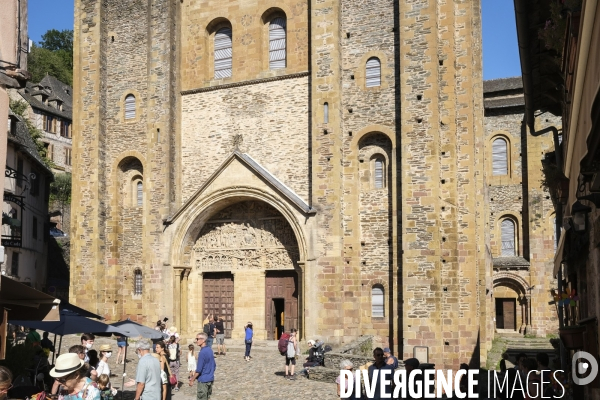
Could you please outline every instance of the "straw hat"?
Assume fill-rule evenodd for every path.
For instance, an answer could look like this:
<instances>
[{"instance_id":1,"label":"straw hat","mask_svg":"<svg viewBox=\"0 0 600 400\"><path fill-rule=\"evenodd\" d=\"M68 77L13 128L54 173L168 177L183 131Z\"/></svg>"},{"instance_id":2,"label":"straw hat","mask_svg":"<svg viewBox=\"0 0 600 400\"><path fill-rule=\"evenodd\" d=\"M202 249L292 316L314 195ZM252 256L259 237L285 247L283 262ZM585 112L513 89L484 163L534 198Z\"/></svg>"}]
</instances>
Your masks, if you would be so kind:
<instances>
[{"instance_id":1,"label":"straw hat","mask_svg":"<svg viewBox=\"0 0 600 400\"><path fill-rule=\"evenodd\" d=\"M80 369L84 365L84 361L79 358L78 354L74 353L67 353L59 356L56 361L56 366L50 371L50 375L55 378L63 377L72 373Z\"/></svg>"},{"instance_id":2,"label":"straw hat","mask_svg":"<svg viewBox=\"0 0 600 400\"><path fill-rule=\"evenodd\" d=\"M100 346L99 351L106 351L110 352L112 350L110 345L108 344L104 344Z\"/></svg>"},{"instance_id":3,"label":"straw hat","mask_svg":"<svg viewBox=\"0 0 600 400\"><path fill-rule=\"evenodd\" d=\"M171 332L173 334L177 332L177 328L174 326L173 326L169 328L169 332Z\"/></svg>"}]
</instances>

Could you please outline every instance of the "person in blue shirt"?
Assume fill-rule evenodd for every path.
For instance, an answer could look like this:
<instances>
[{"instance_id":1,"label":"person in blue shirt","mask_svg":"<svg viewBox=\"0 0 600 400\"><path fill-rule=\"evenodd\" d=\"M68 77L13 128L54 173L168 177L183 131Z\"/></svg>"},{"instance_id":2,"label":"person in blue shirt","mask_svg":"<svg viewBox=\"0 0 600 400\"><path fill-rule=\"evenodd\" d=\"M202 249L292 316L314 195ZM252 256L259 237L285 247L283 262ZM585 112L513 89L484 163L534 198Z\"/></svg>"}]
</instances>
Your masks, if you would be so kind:
<instances>
[{"instance_id":1,"label":"person in blue shirt","mask_svg":"<svg viewBox=\"0 0 600 400\"><path fill-rule=\"evenodd\" d=\"M383 349L385 360L386 358L386 364L391 366L394 370L398 368L399 363L397 358L391 354L391 350L389 348L385 348Z\"/></svg>"},{"instance_id":2,"label":"person in blue shirt","mask_svg":"<svg viewBox=\"0 0 600 400\"><path fill-rule=\"evenodd\" d=\"M249 322L244 326L245 332L245 360L249 362L251 358L250 353L251 348L253 339L253 326L251 322Z\"/></svg>"},{"instance_id":3,"label":"person in blue shirt","mask_svg":"<svg viewBox=\"0 0 600 400\"><path fill-rule=\"evenodd\" d=\"M200 333L196 335L196 343L200 348L195 373L190 377L189 384L192 387L194 380L197 380L197 400L207 400L211 398L214 375L216 368L216 364L214 358L214 354L211 348L207 346L207 340L208 336L204 333Z\"/></svg>"}]
</instances>

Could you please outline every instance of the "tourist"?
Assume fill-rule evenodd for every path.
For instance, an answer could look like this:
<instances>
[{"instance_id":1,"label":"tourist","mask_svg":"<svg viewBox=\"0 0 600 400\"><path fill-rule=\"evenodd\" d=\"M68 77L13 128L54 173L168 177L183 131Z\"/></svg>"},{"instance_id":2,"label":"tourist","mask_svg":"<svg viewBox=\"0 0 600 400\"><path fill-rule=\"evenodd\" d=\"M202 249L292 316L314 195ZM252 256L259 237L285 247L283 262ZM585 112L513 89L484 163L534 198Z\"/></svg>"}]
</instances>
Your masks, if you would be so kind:
<instances>
[{"instance_id":1,"label":"tourist","mask_svg":"<svg viewBox=\"0 0 600 400\"><path fill-rule=\"evenodd\" d=\"M520 360L521 366L521 378L524 384L529 389L524 391L524 399L528 400L533 399L541 398L542 393L540 393L540 377L537 373L538 364L535 359L526 357Z\"/></svg>"},{"instance_id":2,"label":"tourist","mask_svg":"<svg viewBox=\"0 0 600 400\"><path fill-rule=\"evenodd\" d=\"M516 369L520 374L522 371L521 361L527 358L527 355L524 353L519 353L516 358L515 370Z\"/></svg>"},{"instance_id":3,"label":"tourist","mask_svg":"<svg viewBox=\"0 0 600 400\"><path fill-rule=\"evenodd\" d=\"M179 345L176 340L176 336L171 336L169 342L167 346L168 350L169 362L170 369L173 375L174 375L178 378L179 377L180 359L181 351ZM178 382L171 389L175 391L179 391Z\"/></svg>"},{"instance_id":4,"label":"tourist","mask_svg":"<svg viewBox=\"0 0 600 400\"><path fill-rule=\"evenodd\" d=\"M386 364L383 349L378 347L373 350L374 362L368 369L368 375L371 382L375 382L375 390L373 399L377 400L381 399L380 379L373 381L373 375L375 370L379 370L378 374L380 377L383 370L389 370L391 371L389 376L393 379L393 370L391 366ZM391 394L391 385L385 388L385 392Z\"/></svg>"},{"instance_id":5,"label":"tourist","mask_svg":"<svg viewBox=\"0 0 600 400\"><path fill-rule=\"evenodd\" d=\"M100 392L100 396L101 400L113 400L115 393L116 395L116 390L113 390L110 385L110 380L109 375L105 374L101 374L98 376L97 385Z\"/></svg>"},{"instance_id":6,"label":"tourist","mask_svg":"<svg viewBox=\"0 0 600 400\"><path fill-rule=\"evenodd\" d=\"M505 353L502 353L502 359L500 362L500 368L501 372L506 372L507 369L516 367L515 366L510 360L507 352L503 352Z\"/></svg>"},{"instance_id":7,"label":"tourist","mask_svg":"<svg viewBox=\"0 0 600 400\"><path fill-rule=\"evenodd\" d=\"M391 366L394 370L398 367L399 363L397 358L391 354L391 352L390 348L384 348L383 350L385 358L386 364Z\"/></svg>"},{"instance_id":8,"label":"tourist","mask_svg":"<svg viewBox=\"0 0 600 400\"><path fill-rule=\"evenodd\" d=\"M126 337L122 335L116 335L118 350L116 361L117 364L124 364L125 360L126 347L127 345ZM123 361L118 361L121 360Z\"/></svg>"},{"instance_id":9,"label":"tourist","mask_svg":"<svg viewBox=\"0 0 600 400\"><path fill-rule=\"evenodd\" d=\"M176 327L175 326L171 326L170 328L166 330L166 334L169 335L169 339L171 336L175 336L177 344L178 342L179 344L180 337L178 333L176 332L178 331Z\"/></svg>"},{"instance_id":10,"label":"tourist","mask_svg":"<svg viewBox=\"0 0 600 400\"><path fill-rule=\"evenodd\" d=\"M156 343L156 352L160 357L160 367L161 371L164 371L167 376L167 379L169 379L171 375L170 365L167 359L166 354L166 347L165 343L161 341L161 342ZM170 399L172 390L171 385L167 383L167 398Z\"/></svg>"},{"instance_id":11,"label":"tourist","mask_svg":"<svg viewBox=\"0 0 600 400\"><path fill-rule=\"evenodd\" d=\"M33 346L40 345L41 341L41 338L39 334L36 330L35 328L31 328L28 333L25 340L25 344L28 344Z\"/></svg>"},{"instance_id":12,"label":"tourist","mask_svg":"<svg viewBox=\"0 0 600 400\"><path fill-rule=\"evenodd\" d=\"M81 337L81 344L84 348L85 353L84 360L85 362L89 362L88 352L92 347L94 343L95 339L94 335L90 333L84 333Z\"/></svg>"},{"instance_id":13,"label":"tourist","mask_svg":"<svg viewBox=\"0 0 600 400\"><path fill-rule=\"evenodd\" d=\"M319 365L321 360L317 353L317 349L316 342L313 340L309 340L308 339L307 344L309 348L308 352L308 356L305 360L305 362L303 365L304 368L307 368Z\"/></svg>"},{"instance_id":14,"label":"tourist","mask_svg":"<svg viewBox=\"0 0 600 400\"><path fill-rule=\"evenodd\" d=\"M206 346L212 348L213 343L216 333L215 335L215 330L214 317L210 316L212 317L209 317L208 326L208 332L204 332L207 333L207 342Z\"/></svg>"},{"instance_id":15,"label":"tourist","mask_svg":"<svg viewBox=\"0 0 600 400\"><path fill-rule=\"evenodd\" d=\"M545 392L550 386L552 371L549 366L549 358L547 353L540 352L536 355L536 359L538 366L539 371L540 369L540 380L543 385L543 391Z\"/></svg>"},{"instance_id":16,"label":"tourist","mask_svg":"<svg viewBox=\"0 0 600 400\"><path fill-rule=\"evenodd\" d=\"M198 359L195 373L191 377L188 385L193 386L193 381L197 379L197 400L208 400L212 394L212 389L214 378L214 374L216 369L216 365L213 352L211 348L207 346L207 335L203 332L196 335L196 344L201 347L198 355Z\"/></svg>"},{"instance_id":17,"label":"tourist","mask_svg":"<svg viewBox=\"0 0 600 400\"><path fill-rule=\"evenodd\" d=\"M102 374L107 374L110 378L110 368L108 364L108 358L110 358L112 354L111 346L107 344L103 344L100 348L100 353L99 362L96 368L96 372L99 377Z\"/></svg>"},{"instance_id":18,"label":"tourist","mask_svg":"<svg viewBox=\"0 0 600 400\"><path fill-rule=\"evenodd\" d=\"M11 371L7 368L3 366L0 366L0 399L5 400L7 397L7 393L12 387L12 383L13 377Z\"/></svg>"},{"instance_id":19,"label":"tourist","mask_svg":"<svg viewBox=\"0 0 600 400\"><path fill-rule=\"evenodd\" d=\"M54 346L52 342L48 337L49 336L49 332L44 332L43 335L43 337L41 341L41 346L43 349L48 351L48 355L51 352L55 352L55 350Z\"/></svg>"},{"instance_id":20,"label":"tourist","mask_svg":"<svg viewBox=\"0 0 600 400\"><path fill-rule=\"evenodd\" d=\"M161 385L161 398L162 400L166 400L167 392L167 385L169 384L167 375L166 374L163 370L160 371ZM155 353L150 354L160 362L160 355Z\"/></svg>"},{"instance_id":21,"label":"tourist","mask_svg":"<svg viewBox=\"0 0 600 400\"><path fill-rule=\"evenodd\" d=\"M287 347L285 373L285 378L288 379L295 380L296 378L294 372L296 361L297 346L296 329L292 328L288 342ZM287 374L289 370L289 375Z\"/></svg>"},{"instance_id":22,"label":"tourist","mask_svg":"<svg viewBox=\"0 0 600 400\"><path fill-rule=\"evenodd\" d=\"M71 353L59 355L56 361L56 366L50 371L50 375L60 384L58 391L59 398L63 400L100 400L100 391L92 380L86 376L87 372L86 364L77 354Z\"/></svg>"},{"instance_id":23,"label":"tourist","mask_svg":"<svg viewBox=\"0 0 600 400\"><path fill-rule=\"evenodd\" d=\"M346 370L353 371L353 364L349 359L345 359L340 362L340 370ZM340 379L340 375L336 378L337 390L337 395L341 398L342 383ZM343 388L347 392L349 388L349 381L347 377L344 377ZM359 399L362 397L353 394L349 397L344 397L347 398L355 399ZM354 384L352 388L350 393L354 393Z\"/></svg>"},{"instance_id":24,"label":"tourist","mask_svg":"<svg viewBox=\"0 0 600 400\"><path fill-rule=\"evenodd\" d=\"M253 338L253 327L251 322L249 322L244 326L245 332L245 360L248 361L251 359L250 354Z\"/></svg>"},{"instance_id":25,"label":"tourist","mask_svg":"<svg viewBox=\"0 0 600 400\"><path fill-rule=\"evenodd\" d=\"M137 342L136 351L138 354L139 360L136 372L136 391L134 400L140 400L141 396L145 400L161 400L161 373L160 362L150 355L150 351L151 345L147 340L143 339Z\"/></svg>"},{"instance_id":26,"label":"tourist","mask_svg":"<svg viewBox=\"0 0 600 400\"><path fill-rule=\"evenodd\" d=\"M190 344L188 347L187 365L188 373L188 378L191 378L196 368L196 361L194 353L194 345Z\"/></svg>"},{"instance_id":27,"label":"tourist","mask_svg":"<svg viewBox=\"0 0 600 400\"><path fill-rule=\"evenodd\" d=\"M217 346L218 354L221 355L226 355L226 350L224 342L225 334L224 321L222 317L218 318L215 318L216 322L215 321L215 326Z\"/></svg>"}]
</instances>

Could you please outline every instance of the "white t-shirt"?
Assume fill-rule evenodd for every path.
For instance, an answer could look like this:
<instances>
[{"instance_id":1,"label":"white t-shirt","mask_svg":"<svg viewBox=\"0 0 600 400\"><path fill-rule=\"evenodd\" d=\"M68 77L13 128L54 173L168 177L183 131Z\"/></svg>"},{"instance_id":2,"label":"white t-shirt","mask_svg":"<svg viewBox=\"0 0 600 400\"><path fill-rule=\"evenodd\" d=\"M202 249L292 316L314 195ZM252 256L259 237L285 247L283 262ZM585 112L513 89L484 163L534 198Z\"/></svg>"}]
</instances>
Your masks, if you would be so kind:
<instances>
[{"instance_id":1,"label":"white t-shirt","mask_svg":"<svg viewBox=\"0 0 600 400\"><path fill-rule=\"evenodd\" d=\"M109 365L105 362L101 360L100 360L98 365L96 369L96 371L99 377L101 374L105 374L110 377L110 369Z\"/></svg>"}]
</instances>

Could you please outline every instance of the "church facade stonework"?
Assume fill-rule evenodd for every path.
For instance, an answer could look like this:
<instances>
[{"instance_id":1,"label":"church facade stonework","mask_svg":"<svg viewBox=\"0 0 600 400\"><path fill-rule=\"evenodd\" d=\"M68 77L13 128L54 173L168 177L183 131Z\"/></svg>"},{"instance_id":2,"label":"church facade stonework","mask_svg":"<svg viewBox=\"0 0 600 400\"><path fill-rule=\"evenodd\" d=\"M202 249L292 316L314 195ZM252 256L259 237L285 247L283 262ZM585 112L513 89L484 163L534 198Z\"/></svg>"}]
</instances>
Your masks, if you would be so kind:
<instances>
[{"instance_id":1,"label":"church facade stonework","mask_svg":"<svg viewBox=\"0 0 600 400\"><path fill-rule=\"evenodd\" d=\"M228 337L241 341L245 322L254 322L256 339L276 339L283 329L298 328L301 336L341 344L366 334L374 335L376 344L390 346L399 357L412 357L416 346L428 346L429 361L441 368L483 362L490 339L492 268L485 228L488 221L485 184L480 2L420 0L415 2L306 0L198 2L165 0L76 0L73 152L74 190L72 202L71 302L115 320L129 318L148 325L167 316L185 336L199 332L207 312L225 317Z\"/></svg>"}]
</instances>

